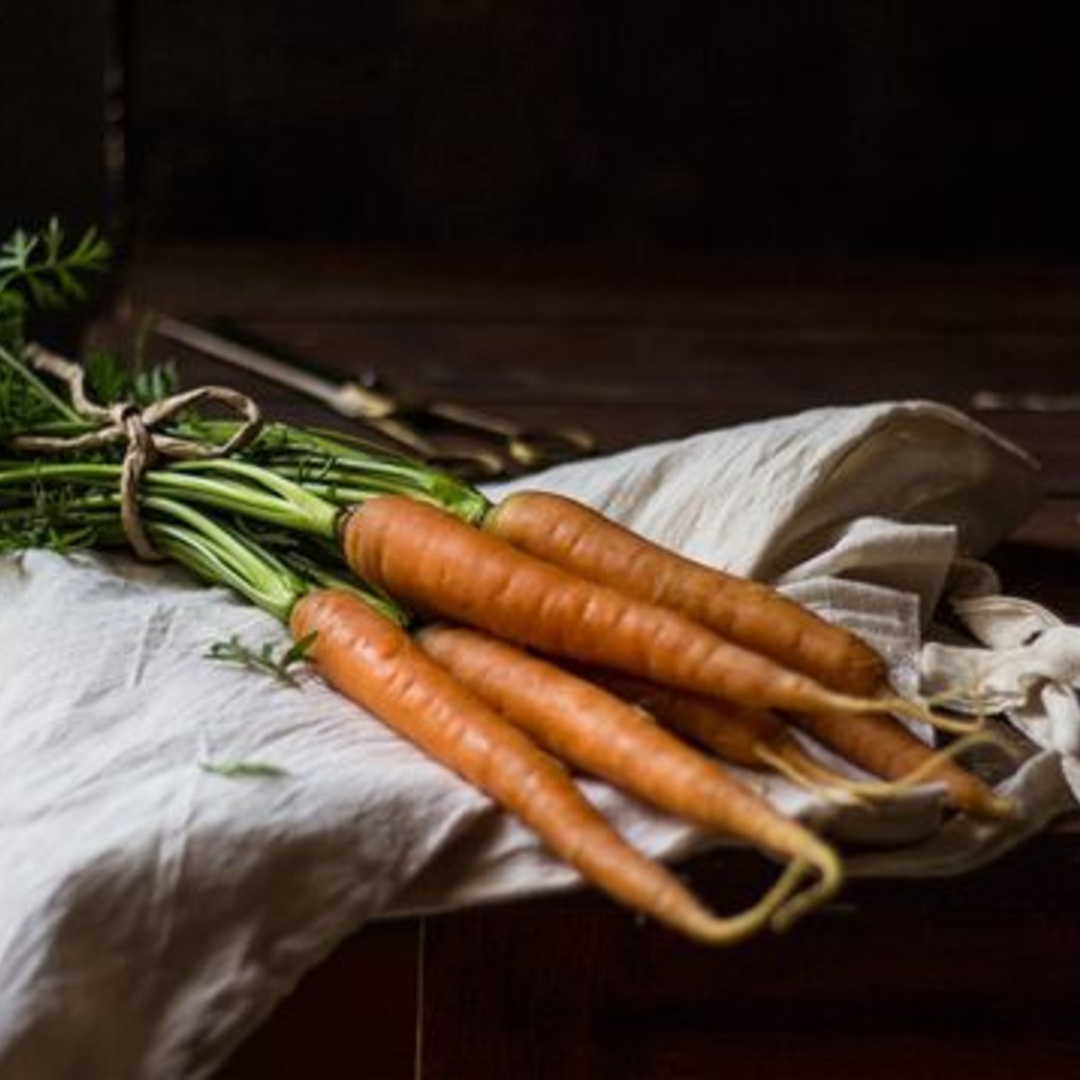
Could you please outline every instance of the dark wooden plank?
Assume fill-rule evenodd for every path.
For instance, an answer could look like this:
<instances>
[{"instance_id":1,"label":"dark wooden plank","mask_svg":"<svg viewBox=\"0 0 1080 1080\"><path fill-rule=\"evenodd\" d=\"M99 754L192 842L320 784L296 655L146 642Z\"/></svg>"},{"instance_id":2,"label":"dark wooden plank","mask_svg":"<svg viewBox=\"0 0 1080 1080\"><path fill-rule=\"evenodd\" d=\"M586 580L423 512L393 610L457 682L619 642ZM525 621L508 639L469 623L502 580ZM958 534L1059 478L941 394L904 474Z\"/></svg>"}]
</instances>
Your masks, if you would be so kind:
<instances>
[{"instance_id":1,"label":"dark wooden plank","mask_svg":"<svg viewBox=\"0 0 1080 1080\"><path fill-rule=\"evenodd\" d=\"M218 1074L221 1080L303 1080L312 1076L324 1080L352 1080L360 1074L367 1080L412 1080L415 1068L420 992L420 925L415 919L371 924L346 941L303 979L296 990L279 1005L268 1021L251 1036Z\"/></svg>"},{"instance_id":2,"label":"dark wooden plank","mask_svg":"<svg viewBox=\"0 0 1080 1080\"><path fill-rule=\"evenodd\" d=\"M403 321L566 322L712 326L718 322L732 329L905 331L941 334L1075 330L1080 320L1075 300L1080 274L1077 263L1028 260L990 264L828 259L731 259L646 246L627 251L596 246L531 247L497 246L489 250L431 249L402 246L273 243L265 240L257 243L179 242L136 245L126 266L130 302L171 308L178 313L210 312L238 317L317 322Z\"/></svg>"},{"instance_id":3,"label":"dark wooden plank","mask_svg":"<svg viewBox=\"0 0 1080 1080\"><path fill-rule=\"evenodd\" d=\"M1059 1080L1074 1076L1080 1064L1080 1038L1072 1021L1074 964L1080 957L1080 936L1072 914L1080 897L1074 880L1060 870L1075 857L1070 844L1047 840L986 871L957 880L852 884L845 898L784 937L761 939L732 951L713 952L685 944L583 895L478 910L430 921L426 937L424 1080L562 1077L566 1080L701 1080L722 1075L794 1078L832 1074L883 1077L939 1076L974 1069L987 1078L1016 1078L1030 1071ZM710 896L731 896L731 879L752 880L754 874L732 856L693 864L693 880Z\"/></svg>"},{"instance_id":4,"label":"dark wooden plank","mask_svg":"<svg viewBox=\"0 0 1080 1080\"><path fill-rule=\"evenodd\" d=\"M342 378L362 378L374 372L407 395L448 398L488 407L521 424L575 423L596 430L601 447L608 450L829 405L930 398L961 408L1040 458L1047 494L1071 494L1080 487L1073 413L1040 414L1016 410L980 411L974 407L982 391L1080 393L1080 365L1074 361L1080 333L910 334L866 331L844 334L762 330L749 335L719 326L659 326L407 321L347 323L245 319L242 327ZM264 382L190 355L183 349L158 344L155 355L179 358L185 380L223 379L256 395L270 408L322 423L334 418L326 409L299 401Z\"/></svg>"}]
</instances>

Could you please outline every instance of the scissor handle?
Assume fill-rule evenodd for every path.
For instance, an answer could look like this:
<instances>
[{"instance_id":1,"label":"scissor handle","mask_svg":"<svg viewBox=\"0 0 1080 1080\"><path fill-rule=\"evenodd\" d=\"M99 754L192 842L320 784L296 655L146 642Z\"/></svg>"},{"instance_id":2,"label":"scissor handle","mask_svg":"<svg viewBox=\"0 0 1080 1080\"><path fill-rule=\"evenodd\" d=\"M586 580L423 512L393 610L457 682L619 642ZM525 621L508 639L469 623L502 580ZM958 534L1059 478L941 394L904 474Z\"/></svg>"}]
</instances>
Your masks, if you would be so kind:
<instances>
[{"instance_id":1,"label":"scissor handle","mask_svg":"<svg viewBox=\"0 0 1080 1080\"><path fill-rule=\"evenodd\" d=\"M367 418L364 422L371 429L389 440L408 453L420 458L435 467L452 473L470 482L477 482L496 478L507 472L507 462L503 455L488 447L461 449L444 449L412 426L392 415L387 417Z\"/></svg>"},{"instance_id":2,"label":"scissor handle","mask_svg":"<svg viewBox=\"0 0 1080 1080\"><path fill-rule=\"evenodd\" d=\"M500 441L511 461L528 468L535 468L570 460L592 452L595 448L595 440L591 433L577 427L539 428L520 427L502 417L470 407L448 402L430 402L424 406L423 413L430 417L449 423L464 430Z\"/></svg>"},{"instance_id":3,"label":"scissor handle","mask_svg":"<svg viewBox=\"0 0 1080 1080\"><path fill-rule=\"evenodd\" d=\"M479 449L474 451L439 451L426 456L425 461L434 467L451 473L469 483L478 483L499 478L507 475L507 461L494 451Z\"/></svg>"},{"instance_id":4,"label":"scissor handle","mask_svg":"<svg viewBox=\"0 0 1080 1080\"><path fill-rule=\"evenodd\" d=\"M595 438L583 429L572 427L560 427L551 429L520 428L507 436L507 450L511 458L522 466L534 468L555 464L588 455L595 449Z\"/></svg>"}]
</instances>

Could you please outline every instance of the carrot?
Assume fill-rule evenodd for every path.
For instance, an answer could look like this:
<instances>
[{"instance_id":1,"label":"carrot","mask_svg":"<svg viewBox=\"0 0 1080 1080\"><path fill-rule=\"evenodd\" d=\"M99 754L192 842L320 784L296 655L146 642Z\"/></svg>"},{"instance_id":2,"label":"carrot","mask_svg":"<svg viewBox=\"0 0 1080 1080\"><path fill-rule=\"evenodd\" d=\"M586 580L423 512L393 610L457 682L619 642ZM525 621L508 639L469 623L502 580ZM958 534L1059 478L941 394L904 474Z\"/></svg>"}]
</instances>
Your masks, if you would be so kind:
<instances>
[{"instance_id":1,"label":"carrot","mask_svg":"<svg viewBox=\"0 0 1080 1080\"><path fill-rule=\"evenodd\" d=\"M880 779L857 779L839 771L812 754L792 730L789 719L771 711L749 709L606 672L598 678L601 684L651 713L660 723L716 754L721 759L749 769L770 769L827 800L846 802L887 799L920 784L947 777L956 791L955 806L983 817L997 817L1008 812L1009 804L955 762L959 755L981 742L1002 745L989 728L975 728L944 748L928 747L895 721L881 726L875 716L860 732L832 732L833 749L850 747L857 739L868 745L853 751L857 758L845 761ZM812 714L803 726L809 731L830 733L829 721ZM863 716L835 715L835 724L847 728L862 724ZM879 763L876 770L858 762ZM819 745L828 745L827 739L817 738Z\"/></svg>"},{"instance_id":2,"label":"carrot","mask_svg":"<svg viewBox=\"0 0 1080 1080\"><path fill-rule=\"evenodd\" d=\"M724 761L750 770L771 770L827 799L858 802L865 797L887 797L895 793L896 785L855 780L829 767L810 753L785 721L776 712L737 705L628 677L605 672L593 676L601 685L651 714L662 725L708 750Z\"/></svg>"},{"instance_id":3,"label":"carrot","mask_svg":"<svg viewBox=\"0 0 1080 1080\"><path fill-rule=\"evenodd\" d=\"M953 760L951 756L927 745L895 717L878 714L843 714L836 712L802 713L792 713L792 720L824 745L872 774L889 780L910 782L918 776L944 785L946 805L980 819L1001 820L1015 816L1016 809L1011 800L998 795L992 788Z\"/></svg>"},{"instance_id":4,"label":"carrot","mask_svg":"<svg viewBox=\"0 0 1080 1080\"><path fill-rule=\"evenodd\" d=\"M817 870L821 878L819 886L795 902L803 911L835 894L844 878L840 862L833 849L795 820L784 815L718 763L680 740L639 710L588 681L512 645L472 629L437 624L418 631L418 644L466 685L556 757L681 818L717 832L737 836L782 857L803 861Z\"/></svg>"},{"instance_id":5,"label":"carrot","mask_svg":"<svg viewBox=\"0 0 1080 1080\"><path fill-rule=\"evenodd\" d=\"M677 609L720 634L809 675L830 688L858 696L871 696L888 689L888 674L885 662L873 648L848 630L832 624L768 586L696 562L652 542L577 501L560 495L531 490L515 492L490 509L483 522L486 530L522 550L599 583L617 587L650 602Z\"/></svg>"},{"instance_id":6,"label":"carrot","mask_svg":"<svg viewBox=\"0 0 1080 1080\"><path fill-rule=\"evenodd\" d=\"M713 915L670 872L629 845L588 802L562 766L426 655L403 628L376 612L359 596L341 589L320 589L304 595L293 607L288 624L297 641L315 634L308 654L326 681L480 790L535 831L548 848L611 897L695 939L714 944L734 944L764 927L792 890L805 868L794 863L763 898L746 912L726 918Z\"/></svg>"},{"instance_id":7,"label":"carrot","mask_svg":"<svg viewBox=\"0 0 1080 1080\"><path fill-rule=\"evenodd\" d=\"M831 691L810 678L724 639L676 611L632 598L613 588L591 582L534 557L440 509L402 496L388 495L370 499L347 515L342 526L342 547L349 566L364 581L427 616L434 615L487 630L497 636L551 654L640 675L653 681L754 706L807 710L896 709L923 717L926 711L914 703L883 699L871 701Z\"/></svg>"}]
</instances>

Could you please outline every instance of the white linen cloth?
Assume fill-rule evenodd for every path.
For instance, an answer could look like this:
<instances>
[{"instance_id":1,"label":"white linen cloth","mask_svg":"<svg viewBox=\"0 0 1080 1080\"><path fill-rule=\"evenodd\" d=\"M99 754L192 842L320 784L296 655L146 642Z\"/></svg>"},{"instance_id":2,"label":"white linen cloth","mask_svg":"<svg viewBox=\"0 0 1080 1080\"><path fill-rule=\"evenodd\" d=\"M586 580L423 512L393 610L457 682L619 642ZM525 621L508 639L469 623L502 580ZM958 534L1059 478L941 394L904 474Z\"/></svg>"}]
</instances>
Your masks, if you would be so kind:
<instances>
[{"instance_id":1,"label":"white linen cloth","mask_svg":"<svg viewBox=\"0 0 1080 1080\"><path fill-rule=\"evenodd\" d=\"M365 920L565 887L575 879L484 799L311 677L298 690L205 656L210 645L235 636L253 647L287 640L275 621L220 591L194 585L182 574L121 559L34 551L0 560L0 1075L17 1080L95 1077L195 1078L208 1075L315 963ZM864 632L886 653L902 688L916 689L924 633L952 572L1009 534L1039 499L1036 466L1025 455L960 414L931 402L905 402L818 410L560 467L525 482L576 495L644 533L705 561L774 580L827 616ZM938 789L921 788L881 815L826 808L780 781L767 788L780 805L875 846L851 865L854 873L941 874L986 862L1073 803L1055 736L1026 697L1025 729L1051 749L1033 757L1006 783L1027 811L1022 824L996 828L939 816ZM713 841L591 781L586 789L633 841L660 857L675 858ZM994 612L983 609L983 640L993 643Z\"/></svg>"}]
</instances>

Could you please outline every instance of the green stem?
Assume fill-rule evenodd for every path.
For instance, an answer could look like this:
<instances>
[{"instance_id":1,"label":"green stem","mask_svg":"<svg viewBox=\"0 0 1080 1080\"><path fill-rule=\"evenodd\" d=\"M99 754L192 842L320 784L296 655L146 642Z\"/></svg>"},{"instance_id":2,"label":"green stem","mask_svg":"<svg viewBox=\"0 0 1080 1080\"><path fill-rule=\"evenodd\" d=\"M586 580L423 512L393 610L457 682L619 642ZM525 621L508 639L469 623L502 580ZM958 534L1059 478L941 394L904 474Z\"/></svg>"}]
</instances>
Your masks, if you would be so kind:
<instances>
[{"instance_id":1,"label":"green stem","mask_svg":"<svg viewBox=\"0 0 1080 1080\"><path fill-rule=\"evenodd\" d=\"M341 509L332 503L313 494L302 485L278 474L270 469L232 458L213 458L178 462L161 470L150 470L145 477L152 482L160 481L182 487L188 485L192 497L204 497L213 505L277 524L285 524L317 536L334 537ZM215 501L223 496L236 501L223 503ZM211 484L205 483L205 473L213 479ZM233 484L228 483L228 477L242 482Z\"/></svg>"},{"instance_id":2,"label":"green stem","mask_svg":"<svg viewBox=\"0 0 1080 1080\"><path fill-rule=\"evenodd\" d=\"M74 424L84 424L85 422L72 407L44 384L33 371L29 368L8 349L0 345L0 361L35 394L42 403L59 414L64 421Z\"/></svg>"},{"instance_id":3,"label":"green stem","mask_svg":"<svg viewBox=\"0 0 1080 1080\"><path fill-rule=\"evenodd\" d=\"M148 469L141 479L144 495L182 498L268 523L326 538L334 538L341 509L332 503L308 492L300 485L276 476L268 471L221 458L203 462L183 464L203 466L200 474L175 466ZM122 471L119 465L109 463L18 461L0 464L0 488L24 488L42 484L71 483L118 490ZM229 480L230 476L247 478L247 484Z\"/></svg>"},{"instance_id":4,"label":"green stem","mask_svg":"<svg viewBox=\"0 0 1080 1080\"><path fill-rule=\"evenodd\" d=\"M293 605L307 590L306 582L272 555L199 511L174 500L151 496L145 500L145 509L155 515L146 519L146 527L151 539L163 553L210 582L226 585L286 623Z\"/></svg>"},{"instance_id":5,"label":"green stem","mask_svg":"<svg viewBox=\"0 0 1080 1080\"><path fill-rule=\"evenodd\" d=\"M384 617L404 626L408 624L408 616L399 606L365 588L359 583L304 560L295 559L289 552L276 552L249 533L232 528L189 506L167 499L152 497L145 501L148 533L161 551L199 576L213 583L226 585L286 623L294 604L312 588L325 588L347 591L358 596Z\"/></svg>"},{"instance_id":6,"label":"green stem","mask_svg":"<svg viewBox=\"0 0 1080 1080\"><path fill-rule=\"evenodd\" d=\"M418 460L388 451L344 434L333 434L276 423L267 425L257 441L243 453L244 460L253 465L265 468L310 490L319 485L324 496L335 484L351 492L356 503L381 494L401 494L437 505L471 523L480 521L490 509L490 502L479 490L459 478ZM235 430L235 423L227 421L201 422L191 430L220 443ZM341 496L333 498L340 506Z\"/></svg>"}]
</instances>

